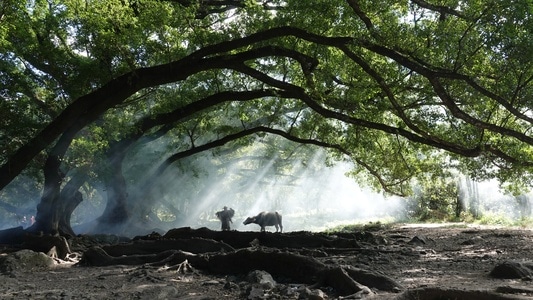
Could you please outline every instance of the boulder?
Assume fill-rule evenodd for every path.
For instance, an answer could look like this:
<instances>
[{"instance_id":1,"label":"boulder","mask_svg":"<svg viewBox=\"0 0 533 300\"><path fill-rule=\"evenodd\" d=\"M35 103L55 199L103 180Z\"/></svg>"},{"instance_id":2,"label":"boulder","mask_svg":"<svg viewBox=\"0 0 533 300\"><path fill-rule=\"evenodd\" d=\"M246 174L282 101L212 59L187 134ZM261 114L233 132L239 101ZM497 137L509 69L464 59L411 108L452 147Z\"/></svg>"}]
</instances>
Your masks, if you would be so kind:
<instances>
[{"instance_id":1,"label":"boulder","mask_svg":"<svg viewBox=\"0 0 533 300\"><path fill-rule=\"evenodd\" d=\"M276 286L276 282L273 278L268 272L260 270L255 270L249 273L248 272L247 278L248 282L260 285L262 288L267 289L271 289L275 287Z\"/></svg>"},{"instance_id":2,"label":"boulder","mask_svg":"<svg viewBox=\"0 0 533 300\"><path fill-rule=\"evenodd\" d=\"M507 279L533 279L533 262L504 261L493 268L494 269L490 272L490 276L494 278Z\"/></svg>"}]
</instances>

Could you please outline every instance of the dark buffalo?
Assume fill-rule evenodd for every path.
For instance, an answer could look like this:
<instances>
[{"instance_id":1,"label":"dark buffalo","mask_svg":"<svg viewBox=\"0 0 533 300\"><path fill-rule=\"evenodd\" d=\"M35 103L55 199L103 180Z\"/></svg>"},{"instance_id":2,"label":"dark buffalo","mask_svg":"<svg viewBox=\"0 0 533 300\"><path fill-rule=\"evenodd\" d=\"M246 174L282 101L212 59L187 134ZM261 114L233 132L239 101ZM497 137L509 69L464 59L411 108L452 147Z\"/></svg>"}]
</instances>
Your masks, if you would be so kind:
<instances>
[{"instance_id":1,"label":"dark buffalo","mask_svg":"<svg viewBox=\"0 0 533 300\"><path fill-rule=\"evenodd\" d=\"M266 211L258 214L257 216L253 217L249 217L242 223L245 225L252 223L258 224L261 228L261 231L264 232L266 226L275 226L276 232L280 231L281 233L283 229L282 222L282 215L277 212L266 212Z\"/></svg>"}]
</instances>

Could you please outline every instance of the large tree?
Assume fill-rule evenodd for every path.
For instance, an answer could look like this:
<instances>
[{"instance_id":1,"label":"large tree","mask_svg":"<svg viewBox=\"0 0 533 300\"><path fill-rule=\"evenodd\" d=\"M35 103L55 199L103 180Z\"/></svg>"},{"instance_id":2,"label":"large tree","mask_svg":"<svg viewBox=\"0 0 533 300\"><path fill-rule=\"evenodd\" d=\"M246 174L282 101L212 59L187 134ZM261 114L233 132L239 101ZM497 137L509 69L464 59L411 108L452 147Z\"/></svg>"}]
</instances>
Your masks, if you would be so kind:
<instances>
[{"instance_id":1,"label":"large tree","mask_svg":"<svg viewBox=\"0 0 533 300\"><path fill-rule=\"evenodd\" d=\"M125 203L143 203L128 198L123 161L141 147L164 137L171 141L161 159L152 161L156 168L149 176L129 180L148 191L168 166L189 155L230 143L233 148L253 142L250 136L259 133L275 134L298 143L323 146L356 163L353 173L390 193L404 194L409 192L410 179L436 168L435 164L455 166L472 176L483 178L493 177L523 184L529 184L533 162L533 139L530 134L533 82L533 5L527 0L510 3L503 1L384 1L380 2L347 0L329 1L101 1L55 0L20 4L16 1L2 2L0 9L0 44L5 50L0 55L2 114L5 126L1 127L3 143L0 189L26 170L40 168L44 177L44 187L35 229L70 233L68 216L80 200L77 190L90 174L95 174L107 185L108 205L101 220L125 222L132 214Z\"/></svg>"}]
</instances>

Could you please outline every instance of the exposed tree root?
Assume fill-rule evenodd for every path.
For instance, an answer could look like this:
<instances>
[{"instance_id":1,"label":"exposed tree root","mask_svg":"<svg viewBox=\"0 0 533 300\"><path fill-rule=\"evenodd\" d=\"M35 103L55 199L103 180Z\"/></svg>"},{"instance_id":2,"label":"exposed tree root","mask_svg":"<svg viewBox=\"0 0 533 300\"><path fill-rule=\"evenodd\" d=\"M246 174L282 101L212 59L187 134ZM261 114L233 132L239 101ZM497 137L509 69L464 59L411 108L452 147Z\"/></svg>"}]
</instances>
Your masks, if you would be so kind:
<instances>
[{"instance_id":1,"label":"exposed tree root","mask_svg":"<svg viewBox=\"0 0 533 300\"><path fill-rule=\"evenodd\" d=\"M54 258L58 258L64 261L71 252L69 244L65 238L61 236L57 235L38 235L27 233L24 238L24 242L22 244L22 248L33 250L33 251L46 253L50 256Z\"/></svg>"},{"instance_id":2,"label":"exposed tree root","mask_svg":"<svg viewBox=\"0 0 533 300\"><path fill-rule=\"evenodd\" d=\"M168 267L168 269L166 270L174 271L174 270L179 274L194 273L195 271L193 267L189 264L188 260L186 260L181 263Z\"/></svg>"},{"instance_id":3,"label":"exposed tree root","mask_svg":"<svg viewBox=\"0 0 533 300\"><path fill-rule=\"evenodd\" d=\"M150 240L137 240L130 243L125 243L101 247L105 252L112 256L127 255L146 254L157 253L172 249L178 249L189 252L196 253L200 253L224 251L234 251L235 249L229 245L221 241L216 241L211 239L199 238L193 238L189 239L172 239Z\"/></svg>"},{"instance_id":4,"label":"exposed tree root","mask_svg":"<svg viewBox=\"0 0 533 300\"><path fill-rule=\"evenodd\" d=\"M334 237L327 234L313 233L303 231L280 234L268 232L259 233L255 232L219 231L213 231L206 228L194 229L185 227L170 230L162 237L166 239L185 239L198 238L211 239L217 241L221 241L235 248L245 248L250 246L254 242L263 246L275 248L318 248L322 247L333 248L359 248L360 246L356 240L342 237Z\"/></svg>"},{"instance_id":5,"label":"exposed tree root","mask_svg":"<svg viewBox=\"0 0 533 300\"><path fill-rule=\"evenodd\" d=\"M3 230L0 230L0 244L8 244L14 246L14 249L28 249L33 251L46 253L46 254L55 259L65 260L71 252L70 246L65 237L58 235L53 235L30 232L21 227L17 227Z\"/></svg>"},{"instance_id":6,"label":"exposed tree root","mask_svg":"<svg viewBox=\"0 0 533 300\"><path fill-rule=\"evenodd\" d=\"M336 289L339 294L344 296L354 294L363 294L372 295L373 293L369 288L363 285L351 278L347 271L341 267L337 267L333 268L329 268L324 270L320 272L320 277L317 283L312 286L315 288L322 286L330 286Z\"/></svg>"},{"instance_id":7,"label":"exposed tree root","mask_svg":"<svg viewBox=\"0 0 533 300\"><path fill-rule=\"evenodd\" d=\"M92 247L84 253L80 262L80 265L98 266L123 265L139 265L163 261L177 252L182 252L178 250L170 250L166 251L156 254L151 254L135 255L123 256L117 257L111 256L100 247Z\"/></svg>"},{"instance_id":8,"label":"exposed tree root","mask_svg":"<svg viewBox=\"0 0 533 300\"><path fill-rule=\"evenodd\" d=\"M264 270L275 276L317 286L330 286L336 289L340 295L349 295L359 293L372 294L370 288L383 289L387 292L402 288L392 280L382 275L368 271L364 271L347 266L341 267L329 267L313 258L291 253L268 249L255 250L251 249L243 249L226 253L195 254L179 250L170 250L155 254L132 255L115 257L111 256L100 247L93 247L84 253L81 264L100 266L149 264L155 266L170 265L179 272L186 272L193 270L193 266L198 269L217 274L241 274L256 270ZM357 281L365 282L365 286Z\"/></svg>"}]
</instances>

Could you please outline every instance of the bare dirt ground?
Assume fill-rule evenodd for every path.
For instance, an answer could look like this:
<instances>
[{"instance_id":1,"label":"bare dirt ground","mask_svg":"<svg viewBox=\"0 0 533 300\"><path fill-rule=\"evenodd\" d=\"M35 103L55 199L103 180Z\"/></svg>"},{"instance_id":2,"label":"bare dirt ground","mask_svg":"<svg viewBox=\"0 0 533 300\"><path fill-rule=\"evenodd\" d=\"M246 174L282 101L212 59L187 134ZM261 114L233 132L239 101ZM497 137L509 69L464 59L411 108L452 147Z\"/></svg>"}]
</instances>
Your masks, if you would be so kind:
<instances>
[{"instance_id":1,"label":"bare dirt ground","mask_svg":"<svg viewBox=\"0 0 533 300\"><path fill-rule=\"evenodd\" d=\"M373 294L360 294L350 296L376 299L533 299L533 278L527 277L520 279L494 279L489 274L496 265L508 260L519 261L533 261L533 231L527 229L482 227L461 225L445 226L402 225L377 228L354 235L361 247L341 249L318 249L300 251L303 255L307 253L326 265L348 265L384 274L400 284L402 289L395 291L381 291L373 289ZM278 284L257 288L245 274L213 275L197 269L191 264L192 269L178 270L145 264L135 265L117 265L100 267L75 265L76 257L72 256L73 262L60 262L48 270L37 271L17 270L0 275L0 299L299 299L345 299L328 286L314 287L298 282L291 282L285 278L273 278ZM455 293L443 293L452 289ZM487 291L495 293L489 295ZM323 254L316 255L317 251Z\"/></svg>"}]
</instances>

